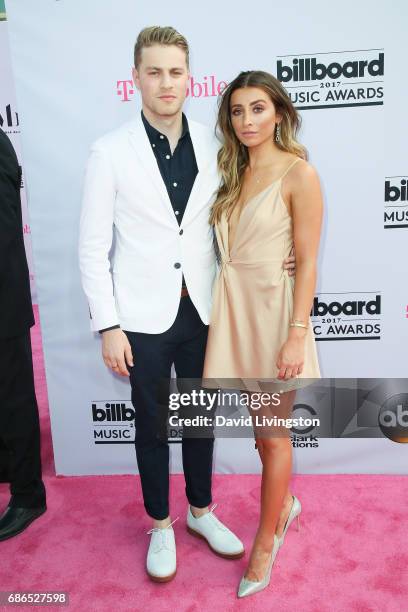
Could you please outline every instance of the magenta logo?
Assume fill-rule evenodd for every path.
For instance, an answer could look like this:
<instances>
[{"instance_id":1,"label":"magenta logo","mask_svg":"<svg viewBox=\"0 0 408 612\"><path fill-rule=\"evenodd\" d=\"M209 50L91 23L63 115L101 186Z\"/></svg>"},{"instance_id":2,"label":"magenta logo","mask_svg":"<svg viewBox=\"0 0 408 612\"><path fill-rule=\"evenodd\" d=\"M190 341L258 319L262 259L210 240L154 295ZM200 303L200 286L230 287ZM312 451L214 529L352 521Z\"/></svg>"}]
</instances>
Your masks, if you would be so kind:
<instances>
[{"instance_id":1,"label":"magenta logo","mask_svg":"<svg viewBox=\"0 0 408 612\"><path fill-rule=\"evenodd\" d=\"M204 76L202 80L200 81L191 76L189 80L189 84L187 90L187 97L196 98L202 98L215 97L221 94L227 86L227 82L220 80L219 82L214 74L209 76ZM126 80L118 80L116 83L116 92L119 97L121 102L128 102L132 100L135 93L135 87L132 79Z\"/></svg>"},{"instance_id":2,"label":"magenta logo","mask_svg":"<svg viewBox=\"0 0 408 612\"><path fill-rule=\"evenodd\" d=\"M227 83L224 81L217 81L215 75L205 76L201 82L195 80L193 76L190 77L189 81L189 86L187 90L187 97L197 98L206 97L211 97L218 96L227 87Z\"/></svg>"},{"instance_id":3,"label":"magenta logo","mask_svg":"<svg viewBox=\"0 0 408 612\"><path fill-rule=\"evenodd\" d=\"M134 93L134 85L132 80L117 80L117 95L121 97L121 102L126 102L130 101Z\"/></svg>"}]
</instances>

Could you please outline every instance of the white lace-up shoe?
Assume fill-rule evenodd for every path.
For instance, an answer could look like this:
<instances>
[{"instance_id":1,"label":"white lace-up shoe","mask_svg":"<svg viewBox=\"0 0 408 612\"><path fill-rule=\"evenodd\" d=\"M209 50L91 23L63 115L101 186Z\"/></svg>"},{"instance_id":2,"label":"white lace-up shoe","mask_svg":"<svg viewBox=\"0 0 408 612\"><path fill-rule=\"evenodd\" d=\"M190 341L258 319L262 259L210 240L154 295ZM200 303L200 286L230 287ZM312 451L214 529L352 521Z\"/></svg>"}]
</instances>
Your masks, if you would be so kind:
<instances>
[{"instance_id":1,"label":"white lace-up shoe","mask_svg":"<svg viewBox=\"0 0 408 612\"><path fill-rule=\"evenodd\" d=\"M213 512L217 505L215 503L208 512L198 518L194 517L189 506L187 517L187 529L190 534L205 540L213 552L224 558L231 559L237 559L242 557L245 552L243 544L227 527L220 522Z\"/></svg>"},{"instance_id":2,"label":"white lace-up shoe","mask_svg":"<svg viewBox=\"0 0 408 612\"><path fill-rule=\"evenodd\" d=\"M151 537L150 543L147 555L146 564L147 573L152 580L156 582L166 582L172 580L176 573L176 549L174 532L172 526L176 519L167 528L153 528L147 532Z\"/></svg>"}]
</instances>

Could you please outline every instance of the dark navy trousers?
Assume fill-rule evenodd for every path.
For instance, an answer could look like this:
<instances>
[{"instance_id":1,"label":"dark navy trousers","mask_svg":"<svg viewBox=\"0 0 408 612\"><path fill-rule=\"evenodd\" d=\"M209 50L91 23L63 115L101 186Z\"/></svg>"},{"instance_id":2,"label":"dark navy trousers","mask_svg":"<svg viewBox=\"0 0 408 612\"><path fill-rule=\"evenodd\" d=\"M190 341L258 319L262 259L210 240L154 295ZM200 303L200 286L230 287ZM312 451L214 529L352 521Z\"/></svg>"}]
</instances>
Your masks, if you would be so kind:
<instances>
[{"instance_id":1,"label":"dark navy trousers","mask_svg":"<svg viewBox=\"0 0 408 612\"><path fill-rule=\"evenodd\" d=\"M171 367L173 363L176 369L178 392L188 391L193 383L192 379L200 380L202 376L208 328L201 320L189 296L181 297L178 313L172 326L163 333L153 334L125 331L132 349L134 366L129 368L132 394L132 401L135 411L135 447L143 494L145 509L152 518L159 520L169 517L169 448L167 436L167 420L169 412L169 390ZM211 504L211 486L214 437L211 428L205 428L205 435L192 434L186 430L182 438L182 455L187 499L191 505L201 508Z\"/></svg>"}]
</instances>

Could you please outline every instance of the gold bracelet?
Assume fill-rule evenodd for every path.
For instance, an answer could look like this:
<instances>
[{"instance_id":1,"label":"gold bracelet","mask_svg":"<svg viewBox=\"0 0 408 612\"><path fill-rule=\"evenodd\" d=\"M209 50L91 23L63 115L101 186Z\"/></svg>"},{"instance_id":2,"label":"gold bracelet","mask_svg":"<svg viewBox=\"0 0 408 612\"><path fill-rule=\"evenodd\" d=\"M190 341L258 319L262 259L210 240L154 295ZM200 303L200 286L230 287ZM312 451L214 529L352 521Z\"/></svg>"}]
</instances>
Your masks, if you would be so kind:
<instances>
[{"instance_id":1,"label":"gold bracelet","mask_svg":"<svg viewBox=\"0 0 408 612\"><path fill-rule=\"evenodd\" d=\"M308 325L305 324L295 320L289 324L289 327L298 327L306 329L308 328Z\"/></svg>"}]
</instances>

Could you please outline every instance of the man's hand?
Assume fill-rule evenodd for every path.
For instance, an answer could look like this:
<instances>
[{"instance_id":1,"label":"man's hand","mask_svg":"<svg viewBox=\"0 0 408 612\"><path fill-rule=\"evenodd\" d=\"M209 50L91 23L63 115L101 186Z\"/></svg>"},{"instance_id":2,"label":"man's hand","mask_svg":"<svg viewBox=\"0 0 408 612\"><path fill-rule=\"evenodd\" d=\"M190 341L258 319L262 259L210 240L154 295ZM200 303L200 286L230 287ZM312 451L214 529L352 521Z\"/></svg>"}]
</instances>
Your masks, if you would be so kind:
<instances>
[{"instance_id":1,"label":"man's hand","mask_svg":"<svg viewBox=\"0 0 408 612\"><path fill-rule=\"evenodd\" d=\"M123 376L130 376L126 365L133 367L133 358L130 344L125 333L120 329L113 329L102 333L102 354L105 365L110 368L115 372Z\"/></svg>"},{"instance_id":2,"label":"man's hand","mask_svg":"<svg viewBox=\"0 0 408 612\"><path fill-rule=\"evenodd\" d=\"M296 263L294 251L294 247L292 247L289 257L284 260L283 264L283 268L288 271L289 276L294 276L296 271Z\"/></svg>"}]
</instances>

